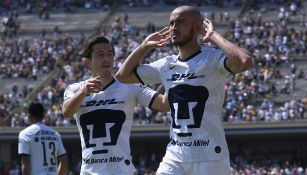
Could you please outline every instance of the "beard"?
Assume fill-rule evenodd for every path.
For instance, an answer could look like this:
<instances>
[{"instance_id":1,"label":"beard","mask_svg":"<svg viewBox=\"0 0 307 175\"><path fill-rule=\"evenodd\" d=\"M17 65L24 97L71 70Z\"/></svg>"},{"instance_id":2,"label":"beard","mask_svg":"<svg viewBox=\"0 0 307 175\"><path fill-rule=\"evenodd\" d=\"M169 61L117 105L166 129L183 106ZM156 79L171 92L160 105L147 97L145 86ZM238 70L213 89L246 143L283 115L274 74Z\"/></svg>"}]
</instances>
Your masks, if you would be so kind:
<instances>
[{"instance_id":1,"label":"beard","mask_svg":"<svg viewBox=\"0 0 307 175\"><path fill-rule=\"evenodd\" d=\"M186 36L182 36L181 39L175 40L172 39L171 41L173 45L178 46L183 46L190 42L191 41L192 41L194 34L194 32L192 28L191 28L189 32Z\"/></svg>"}]
</instances>

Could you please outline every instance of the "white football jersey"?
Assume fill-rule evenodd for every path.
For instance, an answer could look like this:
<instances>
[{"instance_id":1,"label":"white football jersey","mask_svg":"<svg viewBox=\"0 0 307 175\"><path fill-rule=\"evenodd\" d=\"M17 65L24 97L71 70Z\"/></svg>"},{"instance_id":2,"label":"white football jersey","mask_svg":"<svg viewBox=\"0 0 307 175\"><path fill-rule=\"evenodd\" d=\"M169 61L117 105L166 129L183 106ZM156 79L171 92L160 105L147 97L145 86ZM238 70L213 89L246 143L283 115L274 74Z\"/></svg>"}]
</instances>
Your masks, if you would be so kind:
<instances>
[{"instance_id":1,"label":"white football jersey","mask_svg":"<svg viewBox=\"0 0 307 175\"><path fill-rule=\"evenodd\" d=\"M26 128L19 133L19 137L18 152L19 155L23 155L30 156L31 164L31 175L57 175L57 171L58 165L57 158L66 154L66 151L62 143L61 137L58 132L56 132L53 128L49 127L42 123L35 123Z\"/></svg>"},{"instance_id":2,"label":"white football jersey","mask_svg":"<svg viewBox=\"0 0 307 175\"><path fill-rule=\"evenodd\" d=\"M202 47L200 51L193 55L185 61L179 59L179 56L168 56L149 64L140 65L136 70L136 75L142 83L149 84L163 83L167 93L171 109L170 118L171 122L170 127L170 142L167 147L166 157L173 160L181 162L194 162L212 160L218 160L223 159L229 155L223 127L221 122L224 97L224 85L225 77L229 72L224 65L226 57L221 50L209 47Z\"/></svg>"},{"instance_id":3,"label":"white football jersey","mask_svg":"<svg viewBox=\"0 0 307 175\"><path fill-rule=\"evenodd\" d=\"M116 80L114 80L98 93L94 93L88 96L82 101L81 108L74 116L80 134L82 150L82 159L81 174L101 175L118 174L133 174L134 170L134 166L132 163L129 138L133 121L134 110L137 103L150 107L157 93L149 88L139 84L123 84ZM83 85L84 81L70 85L64 92L64 100L65 100L73 96Z\"/></svg>"}]
</instances>

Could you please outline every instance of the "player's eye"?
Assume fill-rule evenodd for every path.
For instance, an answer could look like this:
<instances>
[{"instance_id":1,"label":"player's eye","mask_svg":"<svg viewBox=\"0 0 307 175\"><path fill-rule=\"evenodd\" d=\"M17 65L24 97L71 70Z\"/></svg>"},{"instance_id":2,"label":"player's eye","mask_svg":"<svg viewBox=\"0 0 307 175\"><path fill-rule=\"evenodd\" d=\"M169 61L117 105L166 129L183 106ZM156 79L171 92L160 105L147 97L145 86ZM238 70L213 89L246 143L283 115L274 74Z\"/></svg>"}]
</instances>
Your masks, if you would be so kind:
<instances>
[{"instance_id":1,"label":"player's eye","mask_svg":"<svg viewBox=\"0 0 307 175\"><path fill-rule=\"evenodd\" d=\"M185 22L182 20L178 20L177 23L182 24Z\"/></svg>"},{"instance_id":2,"label":"player's eye","mask_svg":"<svg viewBox=\"0 0 307 175\"><path fill-rule=\"evenodd\" d=\"M97 56L104 56L106 54L102 53L98 53Z\"/></svg>"}]
</instances>

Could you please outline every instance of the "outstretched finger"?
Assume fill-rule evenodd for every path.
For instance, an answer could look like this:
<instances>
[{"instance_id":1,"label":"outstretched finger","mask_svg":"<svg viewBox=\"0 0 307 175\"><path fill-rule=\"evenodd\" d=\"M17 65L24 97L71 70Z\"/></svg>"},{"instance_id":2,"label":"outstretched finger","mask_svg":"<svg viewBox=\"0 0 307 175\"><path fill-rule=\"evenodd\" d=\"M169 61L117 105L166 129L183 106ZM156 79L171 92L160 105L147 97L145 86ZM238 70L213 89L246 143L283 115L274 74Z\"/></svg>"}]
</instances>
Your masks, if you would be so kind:
<instances>
[{"instance_id":1,"label":"outstretched finger","mask_svg":"<svg viewBox=\"0 0 307 175\"><path fill-rule=\"evenodd\" d=\"M157 45L159 48L164 46L169 42L161 42L158 44Z\"/></svg>"},{"instance_id":2,"label":"outstretched finger","mask_svg":"<svg viewBox=\"0 0 307 175\"><path fill-rule=\"evenodd\" d=\"M210 24L211 23L212 23L209 19L205 19L204 21Z\"/></svg>"},{"instance_id":3,"label":"outstretched finger","mask_svg":"<svg viewBox=\"0 0 307 175\"><path fill-rule=\"evenodd\" d=\"M160 37L165 38L169 35L169 31L166 32L162 33L164 34L160 34Z\"/></svg>"},{"instance_id":4,"label":"outstretched finger","mask_svg":"<svg viewBox=\"0 0 307 175\"><path fill-rule=\"evenodd\" d=\"M170 34L166 34L163 39L160 40L162 41L166 41L166 42L170 40L171 36Z\"/></svg>"},{"instance_id":5,"label":"outstretched finger","mask_svg":"<svg viewBox=\"0 0 307 175\"><path fill-rule=\"evenodd\" d=\"M209 26L204 20L203 23L203 24L201 28L200 34L204 36L205 36L208 30Z\"/></svg>"},{"instance_id":6,"label":"outstretched finger","mask_svg":"<svg viewBox=\"0 0 307 175\"><path fill-rule=\"evenodd\" d=\"M95 83L93 82L88 81L86 84L86 87L90 88L91 87L95 87Z\"/></svg>"},{"instance_id":7,"label":"outstretched finger","mask_svg":"<svg viewBox=\"0 0 307 175\"><path fill-rule=\"evenodd\" d=\"M100 92L101 89L96 87L89 87L89 92L92 93L96 93Z\"/></svg>"},{"instance_id":8,"label":"outstretched finger","mask_svg":"<svg viewBox=\"0 0 307 175\"><path fill-rule=\"evenodd\" d=\"M156 44L160 47L164 46L169 43L170 39L170 35L167 35L166 38L160 40L158 44Z\"/></svg>"},{"instance_id":9,"label":"outstretched finger","mask_svg":"<svg viewBox=\"0 0 307 175\"><path fill-rule=\"evenodd\" d=\"M207 19L206 18L203 22L204 29L208 31L209 29L209 31L213 31L213 25L211 21Z\"/></svg>"},{"instance_id":10,"label":"outstretched finger","mask_svg":"<svg viewBox=\"0 0 307 175\"><path fill-rule=\"evenodd\" d=\"M168 34L169 32L169 27L164 27L163 29L159 31L159 35L163 35L164 36Z\"/></svg>"},{"instance_id":11,"label":"outstretched finger","mask_svg":"<svg viewBox=\"0 0 307 175\"><path fill-rule=\"evenodd\" d=\"M211 24L205 21L203 21L203 24L204 28L208 28L210 25Z\"/></svg>"},{"instance_id":12,"label":"outstretched finger","mask_svg":"<svg viewBox=\"0 0 307 175\"><path fill-rule=\"evenodd\" d=\"M91 79L99 79L100 77L101 76L96 76Z\"/></svg>"},{"instance_id":13,"label":"outstretched finger","mask_svg":"<svg viewBox=\"0 0 307 175\"><path fill-rule=\"evenodd\" d=\"M90 79L92 80L88 80L87 83L88 84L100 85L101 84L100 80L94 79Z\"/></svg>"},{"instance_id":14,"label":"outstretched finger","mask_svg":"<svg viewBox=\"0 0 307 175\"><path fill-rule=\"evenodd\" d=\"M169 29L168 25L167 27L165 27L158 32L161 34L169 30Z\"/></svg>"},{"instance_id":15,"label":"outstretched finger","mask_svg":"<svg viewBox=\"0 0 307 175\"><path fill-rule=\"evenodd\" d=\"M206 19L203 21L203 24L206 26L212 26L212 22L210 20Z\"/></svg>"}]
</instances>

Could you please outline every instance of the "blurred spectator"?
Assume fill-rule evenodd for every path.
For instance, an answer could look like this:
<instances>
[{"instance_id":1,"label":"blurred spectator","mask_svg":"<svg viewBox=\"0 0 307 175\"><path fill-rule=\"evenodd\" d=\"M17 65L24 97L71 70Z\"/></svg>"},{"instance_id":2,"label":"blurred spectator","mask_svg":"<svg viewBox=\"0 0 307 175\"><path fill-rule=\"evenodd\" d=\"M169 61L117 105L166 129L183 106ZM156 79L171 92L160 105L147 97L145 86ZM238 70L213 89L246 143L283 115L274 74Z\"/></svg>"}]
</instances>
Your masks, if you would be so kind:
<instances>
[{"instance_id":1,"label":"blurred spectator","mask_svg":"<svg viewBox=\"0 0 307 175\"><path fill-rule=\"evenodd\" d=\"M296 5L290 4L279 9L275 20L265 20L261 13L257 12L248 14L232 22L230 30L225 36L247 49L254 55L255 67L243 73L229 76L225 85L226 94L225 99L225 108L223 120L227 122L255 122L264 121L295 120L304 119L305 114L297 111L306 111L306 107L301 105L300 100L294 100L296 104L290 108L285 107L290 101L274 102L274 98L286 94L292 94L299 89L297 83L307 79L307 75L304 71L304 67L295 63L295 55L306 54L306 45L307 31L296 28L285 27L287 12ZM80 51L84 39L82 35L74 37L61 31L55 26L53 39L44 37L31 40L23 38L16 39L7 37L0 39L0 55L4 58L0 60L0 77L7 79L15 79L19 78L30 79L34 81L40 81L56 69L60 70L59 75L54 77L49 85L45 85L34 93L34 97L48 107L47 114L44 121L50 125L65 126L71 126L71 121L64 119L61 113L61 107L63 91L67 85L88 77L88 72L79 61L83 58ZM155 24L151 21L146 28L142 29L129 23L129 17L126 13L123 17L117 15L111 23L112 25L104 28L101 33L111 39L116 51L114 68L114 72L120 67L124 60L138 45L146 34L156 30ZM23 102L27 95L31 95L32 87L17 86L12 86L11 92L1 94L0 98L3 102L0 106L0 124L4 125L8 115L12 117L10 122L11 126L17 127L26 125L27 121L22 109L25 104ZM136 107L135 124L139 125L156 124L168 125L167 114L157 113L144 108ZM98 8L110 3L109 1L101 2L92 0L88 1L80 1L79 5L72 1L53 1L40 4L51 10L60 7ZM153 62L156 58L176 53L176 48L170 45L148 53L143 63ZM230 20L231 13L227 11L212 11L203 14L209 18L224 21ZM38 12L32 1L25 1L4 5L8 8L22 4L27 4L29 11ZM262 102L266 98L274 107L263 107ZM301 6L296 4L297 11L301 11ZM18 18L17 12L9 16ZM277 20L280 13L282 21ZM18 111L20 115L11 114ZM9 97L15 97L12 101ZM298 113L298 117L292 116ZM137 1L129 1L135 3ZM145 4L148 2L140 2Z\"/></svg>"}]
</instances>

